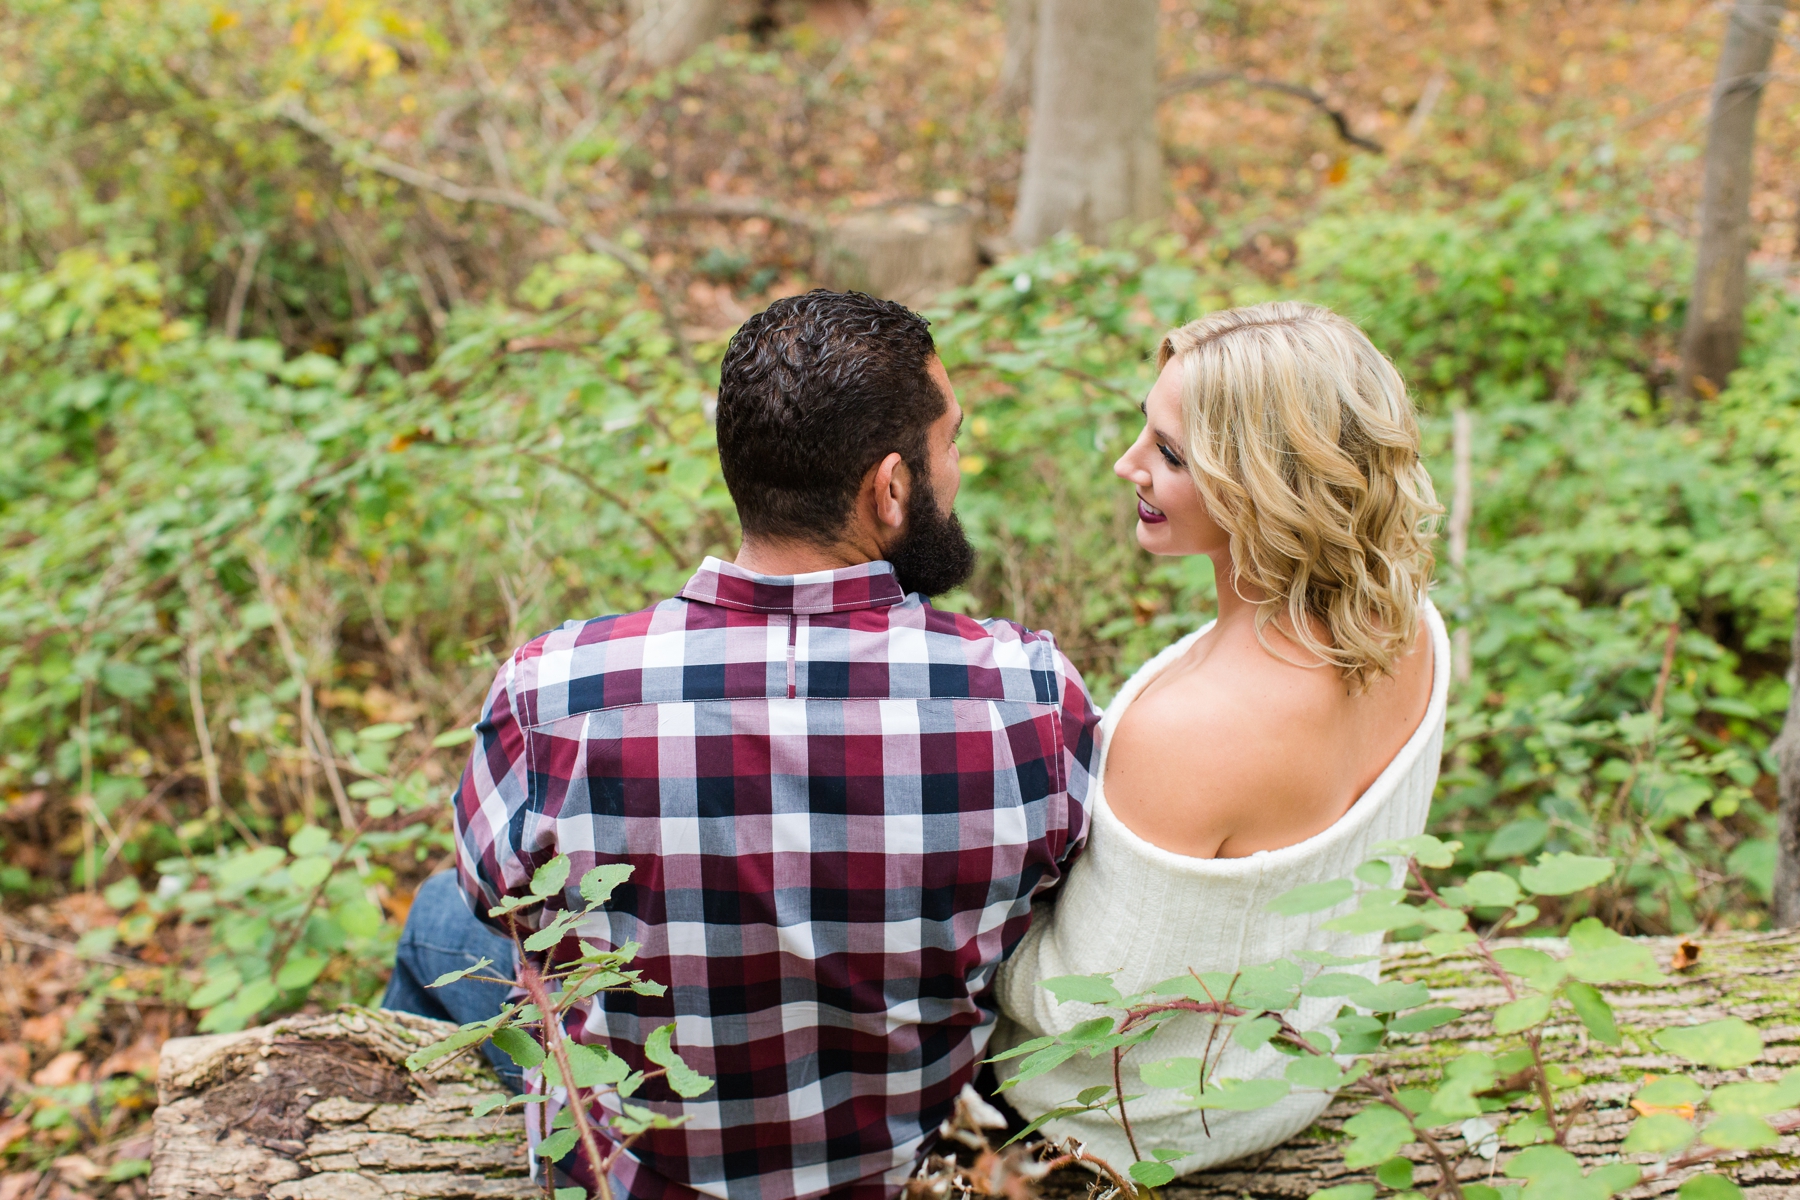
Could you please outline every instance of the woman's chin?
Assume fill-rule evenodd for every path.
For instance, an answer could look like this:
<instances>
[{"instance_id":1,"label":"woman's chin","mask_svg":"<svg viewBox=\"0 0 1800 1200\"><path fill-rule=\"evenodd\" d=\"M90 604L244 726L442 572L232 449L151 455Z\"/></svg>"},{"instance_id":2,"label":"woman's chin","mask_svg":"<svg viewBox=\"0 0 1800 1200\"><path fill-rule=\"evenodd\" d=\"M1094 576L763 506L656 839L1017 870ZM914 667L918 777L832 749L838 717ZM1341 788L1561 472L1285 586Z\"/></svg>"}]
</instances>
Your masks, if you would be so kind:
<instances>
[{"instance_id":1,"label":"woman's chin","mask_svg":"<svg viewBox=\"0 0 1800 1200\"><path fill-rule=\"evenodd\" d=\"M1154 555L1170 555L1178 552L1171 548L1165 525L1150 525L1140 520L1135 529L1136 540L1141 548Z\"/></svg>"}]
</instances>

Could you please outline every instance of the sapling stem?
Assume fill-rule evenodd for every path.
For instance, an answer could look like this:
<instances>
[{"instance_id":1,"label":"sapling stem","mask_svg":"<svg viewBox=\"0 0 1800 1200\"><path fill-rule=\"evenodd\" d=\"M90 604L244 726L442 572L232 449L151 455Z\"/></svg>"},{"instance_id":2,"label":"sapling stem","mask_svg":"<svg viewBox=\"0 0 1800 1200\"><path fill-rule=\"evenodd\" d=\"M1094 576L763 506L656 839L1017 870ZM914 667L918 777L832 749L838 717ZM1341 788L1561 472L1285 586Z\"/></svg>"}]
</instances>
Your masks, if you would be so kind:
<instances>
[{"instance_id":1,"label":"sapling stem","mask_svg":"<svg viewBox=\"0 0 1800 1200\"><path fill-rule=\"evenodd\" d=\"M561 1026L560 1015L553 1006L543 978L534 965L521 959L519 973L519 982L538 1009L546 1048L557 1063L563 1079L570 1113L581 1143L595 1174L595 1181L601 1200L613 1200L608 1176L609 1158L601 1154L597 1136L592 1127L585 1102L574 1082L573 1072ZM553 1164L546 1164L547 1174L554 1169Z\"/></svg>"}]
</instances>

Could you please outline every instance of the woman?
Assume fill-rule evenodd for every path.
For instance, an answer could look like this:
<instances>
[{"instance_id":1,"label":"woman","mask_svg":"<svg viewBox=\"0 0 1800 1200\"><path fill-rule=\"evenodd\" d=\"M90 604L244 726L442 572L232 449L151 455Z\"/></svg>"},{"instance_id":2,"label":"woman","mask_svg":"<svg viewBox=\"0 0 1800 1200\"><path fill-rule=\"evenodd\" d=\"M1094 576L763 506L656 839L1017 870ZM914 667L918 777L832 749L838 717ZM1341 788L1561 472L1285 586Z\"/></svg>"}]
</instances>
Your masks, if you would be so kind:
<instances>
[{"instance_id":1,"label":"woman","mask_svg":"<svg viewBox=\"0 0 1800 1200\"><path fill-rule=\"evenodd\" d=\"M997 981L1003 1014L996 1051L1107 1013L1100 1007L1058 1001L1037 983L1056 976L1108 972L1127 995L1189 970L1230 972L1311 949L1347 956L1372 955L1382 935L1342 936L1318 928L1342 909L1293 918L1268 913L1268 902L1297 885L1350 876L1379 842L1422 832L1438 768L1450 668L1443 624L1425 594L1432 562L1430 531L1438 506L1420 458L1415 412L1396 370L1352 323L1320 307L1286 301L1218 313L1168 334L1159 348L1159 377L1143 405L1145 428L1114 469L1137 490L1139 543L1154 555L1209 555L1217 578L1218 619L1160 653L1135 674L1105 713L1091 799L1091 838L1054 905L1043 905ZM1074 1136L1119 1169L1159 1148L1182 1152L1181 1174L1264 1150L1306 1128L1329 1102L1323 1093L1296 1091L1270 1109L1202 1114L1182 1105L1181 1092L1144 1086L1133 1064L1204 1053L1211 1022L1190 1014L1176 1018L1124 1060L1132 1141L1113 1117L1094 1111L1048 1123L1051 1137ZM1080 1056L1003 1094L1020 1113L1033 1118L1090 1087L1113 1085L1111 1056ZM1287 1059L1266 1047L1251 1054L1231 1045L1214 1074L1219 1078L1279 1077ZM1303 1000L1299 1024L1309 1029L1334 1016L1341 999ZM1017 1073L1019 1058L996 1064L1002 1081ZM1374 961L1350 969L1376 976Z\"/></svg>"}]
</instances>

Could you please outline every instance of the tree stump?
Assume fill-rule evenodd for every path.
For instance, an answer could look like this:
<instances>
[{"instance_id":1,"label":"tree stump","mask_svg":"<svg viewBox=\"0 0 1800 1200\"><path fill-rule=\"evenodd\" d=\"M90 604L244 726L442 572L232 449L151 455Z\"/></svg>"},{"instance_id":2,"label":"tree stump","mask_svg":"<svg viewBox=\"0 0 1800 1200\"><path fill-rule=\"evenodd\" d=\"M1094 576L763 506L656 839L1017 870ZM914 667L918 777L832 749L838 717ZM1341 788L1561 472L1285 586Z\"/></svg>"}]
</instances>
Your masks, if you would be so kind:
<instances>
[{"instance_id":1,"label":"tree stump","mask_svg":"<svg viewBox=\"0 0 1800 1200\"><path fill-rule=\"evenodd\" d=\"M1686 1073L1707 1085L1751 1079L1771 1080L1800 1063L1800 929L1787 932L1698 936L1701 953L1697 965L1652 984L1608 984L1602 989L1613 1004L1624 1042L1618 1049L1592 1040L1562 1007L1542 1034L1546 1059L1579 1073L1585 1081L1575 1090L1587 1106L1572 1130L1567 1148L1589 1167L1622 1159L1619 1148L1635 1116L1628 1102L1643 1074ZM1339 1101L1307 1132L1260 1157L1199 1172L1159 1189L1162 1200L1296 1200L1337 1184L1373 1180L1373 1173L1346 1171L1341 1155L1342 1123L1355 1109ZM1469 955L1435 958L1415 943L1387 946L1384 978L1426 981L1433 989L1433 1002L1453 1005L1476 1014L1407 1040L1397 1062L1408 1087L1431 1066L1468 1051L1488 1050L1517 1040L1495 1038L1488 1015L1506 999ZM1623 1195L1633 1199L1674 1195L1683 1179L1713 1169L1731 1174L1750 1200L1800 1200L1800 1136L1790 1135L1763 1150L1727 1152L1703 1166L1644 1183ZM1721 1071L1694 1067L1656 1048L1649 1039L1661 1029L1727 1017L1743 1017L1761 1030L1766 1046L1761 1060L1742 1070ZM1508 1182L1501 1172L1515 1150L1506 1146L1493 1161L1465 1161L1457 1175L1466 1182ZM1416 1187L1428 1194L1439 1176L1423 1146L1415 1144L1400 1151L1415 1164ZM1066 1170L1046 1182L1050 1196L1081 1195L1093 1176ZM1645 938L1667 970L1680 938ZM1536 1105L1521 1101L1516 1112L1488 1115L1495 1127ZM1561 955L1563 944L1533 939L1523 943ZM1463 1138L1451 1136L1445 1144L1454 1154L1464 1150ZM1641 1155L1630 1160L1648 1166L1655 1159Z\"/></svg>"},{"instance_id":2,"label":"tree stump","mask_svg":"<svg viewBox=\"0 0 1800 1200\"><path fill-rule=\"evenodd\" d=\"M820 239L815 272L837 290L855 290L916 307L932 302L941 292L970 283L980 268L974 214L965 206L913 203L870 209L829 225Z\"/></svg>"},{"instance_id":3,"label":"tree stump","mask_svg":"<svg viewBox=\"0 0 1800 1200\"><path fill-rule=\"evenodd\" d=\"M477 1097L502 1090L477 1054L463 1055L413 1074L402 1065L408 1054L453 1032L456 1026L407 1014L352 1008L328 1015L295 1017L237 1033L173 1039L164 1045L160 1064L150 1194L153 1200L380 1200L521 1200L541 1194L528 1176L523 1120L516 1112L475 1118L469 1110Z\"/></svg>"}]
</instances>

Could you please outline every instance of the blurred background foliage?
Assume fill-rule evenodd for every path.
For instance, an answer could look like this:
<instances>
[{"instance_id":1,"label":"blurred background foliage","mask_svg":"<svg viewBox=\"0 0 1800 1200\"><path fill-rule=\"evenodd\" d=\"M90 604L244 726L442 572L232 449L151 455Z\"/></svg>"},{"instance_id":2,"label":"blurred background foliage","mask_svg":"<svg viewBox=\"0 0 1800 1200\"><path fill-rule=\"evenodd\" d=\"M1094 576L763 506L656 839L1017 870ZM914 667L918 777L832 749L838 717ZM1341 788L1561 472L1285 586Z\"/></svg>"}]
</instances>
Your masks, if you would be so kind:
<instances>
[{"instance_id":1,"label":"blurred background foliage","mask_svg":"<svg viewBox=\"0 0 1800 1200\"><path fill-rule=\"evenodd\" d=\"M0 23L0 856L0 1081L8 1090L0 1141L14 1169L82 1194L140 1189L155 1046L172 1033L236 1028L281 1010L376 998L414 886L450 860L448 807L469 725L500 656L559 620L639 607L676 590L702 556L736 550L708 416L723 341L747 312L809 285L820 221L893 198L936 196L1003 230L1017 184L1024 115L997 100L1001 15L987 4L759 2L680 66L648 71L624 52L624 8L601 0L68 0L15 0ZM1689 271L1694 144L1717 31L1679 4L1358 5L1209 0L1163 6L1168 73L1219 65L1300 72L1389 145L1352 158L1313 108L1235 93L1182 97L1162 109L1173 205L1167 222L1099 248L1063 238L1021 254L991 240L982 276L930 310L941 351L967 410L961 512L983 554L977 578L943 604L1054 630L1103 701L1144 658L1211 615L1210 564L1149 559L1133 545L1131 502L1109 468L1132 436L1159 332L1216 307L1290 295L1325 303L1359 320L1415 388L1441 498L1453 496L1453 413L1470 417L1467 559L1440 555L1436 601L1471 652L1456 689L1432 831L1462 839L1465 867L1512 870L1543 849L1614 855L1627 867L1590 905L1628 933L1756 926L1766 920L1776 783L1768 745L1784 714L1800 497L1800 306L1791 287L1800 106L1771 92L1749 349L1728 389L1690 412L1672 390ZM1546 932L1587 913L1573 906L1541 917Z\"/></svg>"}]
</instances>

